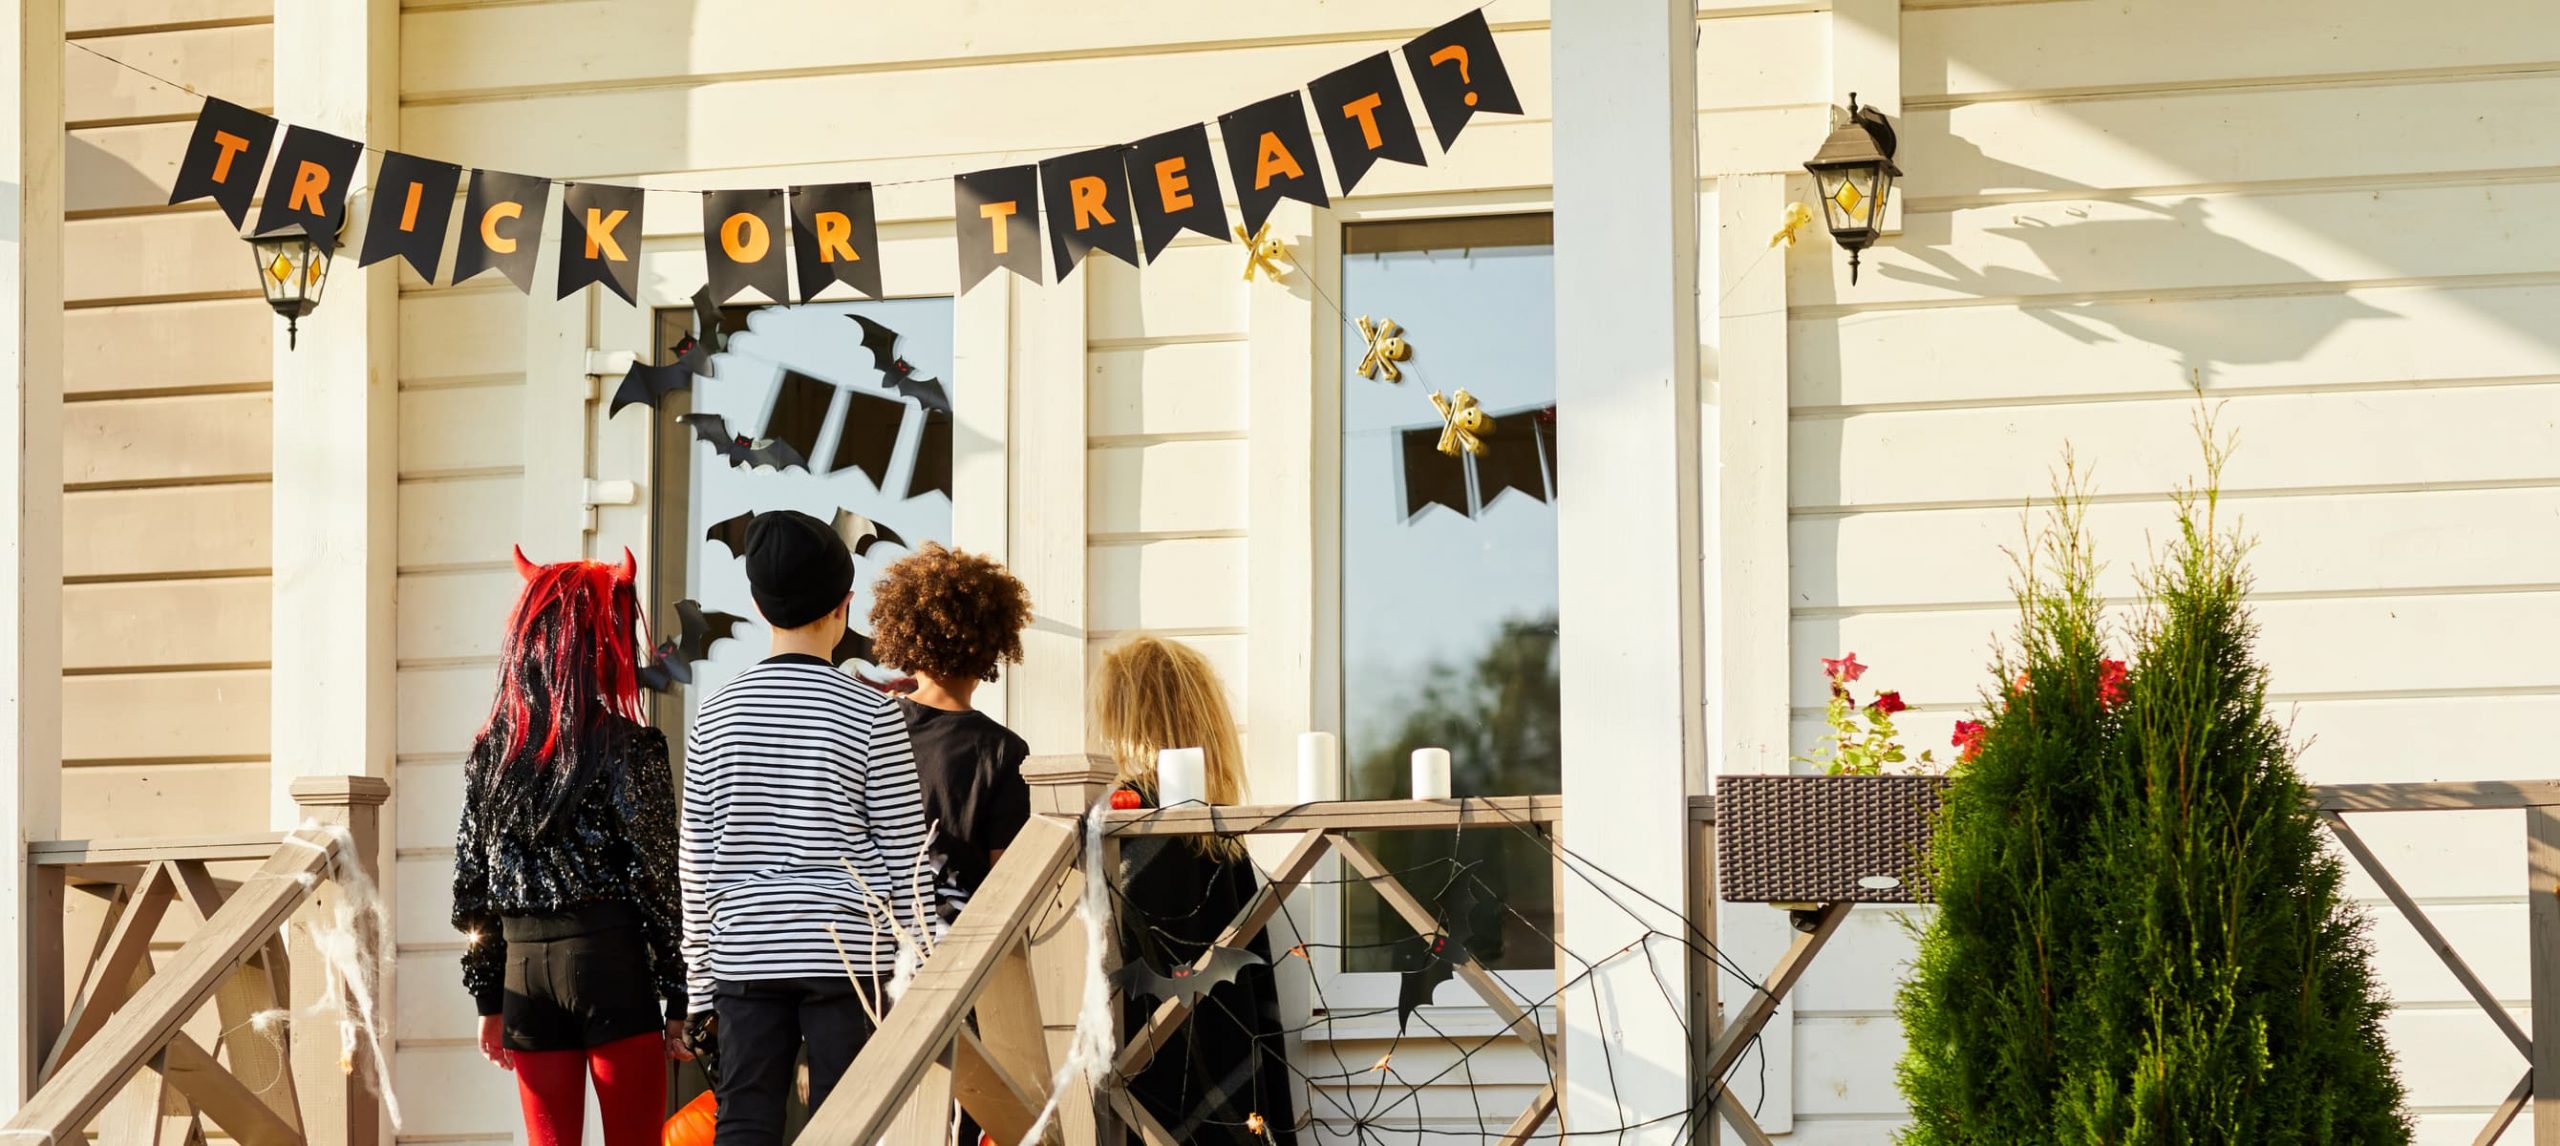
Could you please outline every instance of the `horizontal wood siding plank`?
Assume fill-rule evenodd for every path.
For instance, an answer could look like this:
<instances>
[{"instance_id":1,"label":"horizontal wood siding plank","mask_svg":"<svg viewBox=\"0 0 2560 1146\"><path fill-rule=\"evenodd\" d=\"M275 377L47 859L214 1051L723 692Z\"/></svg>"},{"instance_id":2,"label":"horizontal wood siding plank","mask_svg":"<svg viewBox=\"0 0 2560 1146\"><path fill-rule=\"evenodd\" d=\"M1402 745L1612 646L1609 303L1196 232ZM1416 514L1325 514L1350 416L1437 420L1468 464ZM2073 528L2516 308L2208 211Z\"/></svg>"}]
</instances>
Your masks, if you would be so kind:
<instances>
[{"instance_id":1,"label":"horizontal wood siding plank","mask_svg":"<svg viewBox=\"0 0 2560 1146\"><path fill-rule=\"evenodd\" d=\"M526 308L544 304L508 289L440 288L406 295L400 298L400 372L404 382L426 379L517 375L522 373ZM552 379L554 384L575 384L576 379Z\"/></svg>"},{"instance_id":2,"label":"horizontal wood siding plank","mask_svg":"<svg viewBox=\"0 0 2560 1146\"><path fill-rule=\"evenodd\" d=\"M1901 24L1904 99L2131 85L2254 84L2292 78L2431 69L2484 69L2560 61L2560 26L2538 0L2489 0L2464 7L2459 17L2399 0L2339 0L2329 3L2171 3L2135 5L2059 4L1915 10ZM2247 50L2196 50L2197 45L2247 46Z\"/></svg>"},{"instance_id":3,"label":"horizontal wood siding plank","mask_svg":"<svg viewBox=\"0 0 2560 1146\"><path fill-rule=\"evenodd\" d=\"M272 404L268 393L250 393L69 403L63 411L64 482L69 485L267 478L273 467Z\"/></svg>"},{"instance_id":4,"label":"horizontal wood siding plank","mask_svg":"<svg viewBox=\"0 0 2560 1146\"><path fill-rule=\"evenodd\" d=\"M524 584L512 567L498 570L404 575L399 582L398 656L404 661L497 658L504 635L506 618Z\"/></svg>"},{"instance_id":5,"label":"horizontal wood siding plank","mask_svg":"<svg viewBox=\"0 0 2560 1146\"><path fill-rule=\"evenodd\" d=\"M458 1140L505 1142L521 1126L514 1076L491 1066L472 1044L459 1045L401 1045L393 1060L393 1085L397 1094L433 1095L438 1100L404 1105L400 1141L450 1142ZM449 989L460 992L457 970ZM436 989L432 979L426 989Z\"/></svg>"},{"instance_id":6,"label":"horizontal wood siding plank","mask_svg":"<svg viewBox=\"0 0 2560 1146\"><path fill-rule=\"evenodd\" d=\"M1245 307L1249 285L1241 279L1241 255L1234 245L1187 245L1169 248L1143 271L1110 261L1091 263L1092 276L1087 285L1090 312L1089 339L1098 344L1150 339L1240 338L1246 328Z\"/></svg>"},{"instance_id":7,"label":"horizontal wood siding plank","mask_svg":"<svg viewBox=\"0 0 2560 1146\"><path fill-rule=\"evenodd\" d=\"M272 0L64 0L65 31L75 35L103 33L126 29L191 23L268 18L272 16Z\"/></svg>"},{"instance_id":8,"label":"horizontal wood siding plank","mask_svg":"<svg viewBox=\"0 0 2560 1146\"><path fill-rule=\"evenodd\" d=\"M79 128L68 132L65 141L64 207L72 213L165 208L193 125L191 121ZM190 209L214 209L210 201L200 201Z\"/></svg>"},{"instance_id":9,"label":"horizontal wood siding plank","mask_svg":"<svg viewBox=\"0 0 2560 1146\"><path fill-rule=\"evenodd\" d=\"M269 561L269 485L252 484L81 492L65 495L64 572L70 578L173 576L205 571L265 570Z\"/></svg>"},{"instance_id":10,"label":"horizontal wood siding plank","mask_svg":"<svg viewBox=\"0 0 2560 1146\"><path fill-rule=\"evenodd\" d=\"M77 671L264 663L270 657L272 588L266 577L70 585L63 590L63 634L64 668Z\"/></svg>"},{"instance_id":11,"label":"horizontal wood siding plank","mask_svg":"<svg viewBox=\"0 0 2560 1146\"><path fill-rule=\"evenodd\" d=\"M1247 369L1243 342L1181 344L1092 352L1088 358L1092 375L1088 390L1088 432L1097 437L1170 434L1237 433L1246 429Z\"/></svg>"},{"instance_id":12,"label":"horizontal wood siding plank","mask_svg":"<svg viewBox=\"0 0 2560 1146\"><path fill-rule=\"evenodd\" d=\"M249 25L89 38L64 49L64 116L71 124L148 117L192 118L200 106L198 97L107 62L101 54L186 85L198 92L254 108L266 108L273 100L273 32L267 25Z\"/></svg>"},{"instance_id":13,"label":"horizontal wood siding plank","mask_svg":"<svg viewBox=\"0 0 2560 1146\"><path fill-rule=\"evenodd\" d=\"M2526 523L2560 521L2560 484L2551 487L2256 498L2227 504L2230 522L2258 541L2250 557L2255 592L2263 594L2422 592L2453 587L2560 585L2560 530L2523 527ZM2013 568L2008 556L2038 515L2000 508L1809 517L1790 523L1793 603L1800 610L1872 609L2008 601ZM2107 562L2098 587L2109 596L2132 597L2145 554L2174 535L2174 508L2163 502L2094 504L2088 511L2089 536Z\"/></svg>"},{"instance_id":14,"label":"horizontal wood siding plank","mask_svg":"<svg viewBox=\"0 0 2560 1146\"><path fill-rule=\"evenodd\" d=\"M1790 321L1790 393L1797 408L2014 401L2065 401L2134 394L2185 395L2200 381L2210 396L2236 390L2409 385L2435 380L2560 376L2560 349L2541 324L2560 308L2560 286L2429 284L2268 297L2137 299L1813 315Z\"/></svg>"},{"instance_id":15,"label":"horizontal wood siding plank","mask_svg":"<svg viewBox=\"0 0 2560 1146\"><path fill-rule=\"evenodd\" d=\"M398 751L403 758L422 756L459 759L468 750L489 712L497 678L495 661L488 663L426 668L412 667L400 671L398 682Z\"/></svg>"},{"instance_id":16,"label":"horizontal wood siding plank","mask_svg":"<svg viewBox=\"0 0 2560 1146\"><path fill-rule=\"evenodd\" d=\"M263 758L268 751L270 709L268 672L261 669L73 677L64 680L63 754L67 761L186 761L210 758Z\"/></svg>"},{"instance_id":17,"label":"horizontal wood siding plank","mask_svg":"<svg viewBox=\"0 0 2560 1146\"><path fill-rule=\"evenodd\" d=\"M1088 616L1093 629L1104 632L1141 629L1180 630L1244 627L1246 615L1246 544L1240 537L1097 545L1088 549Z\"/></svg>"},{"instance_id":18,"label":"horizontal wood siding plank","mask_svg":"<svg viewBox=\"0 0 2560 1146\"><path fill-rule=\"evenodd\" d=\"M1800 421L1790 427L1790 497L1798 507L1984 502L2010 505L2047 492L2049 472L2071 444L2107 495L2166 493L2189 481L2198 469L2194 399L2111 404L2100 414L2073 406L1883 413ZM2514 387L2328 395L2296 394L2236 397L2220 405L2220 428L2244 441L2223 474L2225 491L2262 491L2434 483L2521 483L2560 480L2560 382Z\"/></svg>"},{"instance_id":19,"label":"horizontal wood siding plank","mask_svg":"<svg viewBox=\"0 0 2560 1146\"><path fill-rule=\"evenodd\" d=\"M399 397L400 472L405 475L456 471L522 468L525 438L522 425L523 388L517 384L410 390Z\"/></svg>"},{"instance_id":20,"label":"horizontal wood siding plank","mask_svg":"<svg viewBox=\"0 0 2560 1146\"><path fill-rule=\"evenodd\" d=\"M263 830L269 823L268 765L263 762L233 763L182 763L86 766L66 769L63 774L63 838L131 838L230 834Z\"/></svg>"},{"instance_id":21,"label":"horizontal wood siding plank","mask_svg":"<svg viewBox=\"0 0 2560 1146\"><path fill-rule=\"evenodd\" d=\"M71 310L64 315L65 387L67 397L149 393L160 390L257 387L269 384L272 374L272 332L276 320L262 299L247 299L145 304ZM241 255L244 278L247 256Z\"/></svg>"},{"instance_id":22,"label":"horizontal wood siding plank","mask_svg":"<svg viewBox=\"0 0 2560 1146\"><path fill-rule=\"evenodd\" d=\"M398 835L403 847L416 848L451 847L455 839L462 804L465 771L460 754L449 757L410 757L398 761L396 776L401 798L396 814Z\"/></svg>"},{"instance_id":23,"label":"horizontal wood siding plank","mask_svg":"<svg viewBox=\"0 0 2560 1146\"><path fill-rule=\"evenodd\" d=\"M221 294L259 295L253 251L222 213L193 211L68 221L64 233L64 285L66 301L74 304L104 300L139 301L175 296L196 297Z\"/></svg>"},{"instance_id":24,"label":"horizontal wood siding plank","mask_svg":"<svg viewBox=\"0 0 2560 1146\"><path fill-rule=\"evenodd\" d=\"M1244 441L1173 441L1149 446L1094 449L1089 455L1088 530L1097 535L1238 530L1246 526L1247 449Z\"/></svg>"},{"instance_id":25,"label":"horizontal wood siding plank","mask_svg":"<svg viewBox=\"0 0 2560 1146\"><path fill-rule=\"evenodd\" d=\"M421 566L474 565L507 561L519 536L521 479L510 477L403 482L398 493L399 531L399 565L405 570Z\"/></svg>"}]
</instances>

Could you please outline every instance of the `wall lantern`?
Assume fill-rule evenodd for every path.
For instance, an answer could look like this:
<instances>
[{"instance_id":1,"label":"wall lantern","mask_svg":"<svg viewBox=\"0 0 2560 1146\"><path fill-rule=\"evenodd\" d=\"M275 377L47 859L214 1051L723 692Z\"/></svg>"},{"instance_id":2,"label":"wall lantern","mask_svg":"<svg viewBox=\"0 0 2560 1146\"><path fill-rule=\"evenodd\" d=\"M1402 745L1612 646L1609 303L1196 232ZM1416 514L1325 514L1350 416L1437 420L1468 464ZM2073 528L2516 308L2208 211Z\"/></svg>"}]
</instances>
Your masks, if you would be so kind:
<instances>
[{"instance_id":1,"label":"wall lantern","mask_svg":"<svg viewBox=\"0 0 2560 1146\"><path fill-rule=\"evenodd\" d=\"M1901 174L1893 161L1897 139L1886 117L1875 109L1859 107L1855 93L1850 94L1848 121L1832 132L1805 168L1813 176L1829 230L1838 245L1850 252L1851 283L1856 283L1860 253L1879 237L1893 180Z\"/></svg>"},{"instance_id":2,"label":"wall lantern","mask_svg":"<svg viewBox=\"0 0 2560 1146\"><path fill-rule=\"evenodd\" d=\"M330 248L297 229L249 239L264 296L273 310L288 321L288 349L296 348L299 318L312 312L320 302L330 258Z\"/></svg>"}]
</instances>

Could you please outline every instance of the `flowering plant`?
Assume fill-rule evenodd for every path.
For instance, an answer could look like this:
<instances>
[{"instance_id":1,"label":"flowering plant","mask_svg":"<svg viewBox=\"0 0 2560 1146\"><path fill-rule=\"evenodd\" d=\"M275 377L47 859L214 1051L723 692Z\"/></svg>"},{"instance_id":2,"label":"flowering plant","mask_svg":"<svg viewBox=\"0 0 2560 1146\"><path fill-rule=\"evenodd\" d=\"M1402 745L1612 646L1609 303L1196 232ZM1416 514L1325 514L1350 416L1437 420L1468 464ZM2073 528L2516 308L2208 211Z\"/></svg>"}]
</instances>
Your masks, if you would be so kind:
<instances>
[{"instance_id":1,"label":"flowering plant","mask_svg":"<svg viewBox=\"0 0 2560 1146\"><path fill-rule=\"evenodd\" d=\"M1837 659L1824 658L1822 664L1831 689L1825 717L1833 736L1796 760L1822 768L1829 775L1882 775L1887 765L1912 762L1899 740L1893 717L1908 708L1897 690L1878 690L1866 704L1860 704L1848 686L1858 680L1869 667L1858 662L1853 651ZM1934 767L1935 759L1925 750L1917 756L1916 765Z\"/></svg>"}]
</instances>

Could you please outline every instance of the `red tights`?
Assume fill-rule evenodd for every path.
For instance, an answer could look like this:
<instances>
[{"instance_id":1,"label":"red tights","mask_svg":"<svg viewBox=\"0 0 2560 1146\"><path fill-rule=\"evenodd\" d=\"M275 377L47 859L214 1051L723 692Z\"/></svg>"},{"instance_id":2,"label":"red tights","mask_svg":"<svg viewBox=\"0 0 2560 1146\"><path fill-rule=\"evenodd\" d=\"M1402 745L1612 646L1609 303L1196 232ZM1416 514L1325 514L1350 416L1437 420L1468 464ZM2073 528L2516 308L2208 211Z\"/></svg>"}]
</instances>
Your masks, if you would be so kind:
<instances>
[{"instance_id":1,"label":"red tights","mask_svg":"<svg viewBox=\"0 0 2560 1146\"><path fill-rule=\"evenodd\" d=\"M527 1127L529 1146L580 1146L584 1124L584 1099L588 1076L591 1072L599 1101L605 1146L655 1146L661 1139L666 1097L666 1043L663 1035L653 1032L582 1050L537 1052L515 1051L512 1055Z\"/></svg>"}]
</instances>

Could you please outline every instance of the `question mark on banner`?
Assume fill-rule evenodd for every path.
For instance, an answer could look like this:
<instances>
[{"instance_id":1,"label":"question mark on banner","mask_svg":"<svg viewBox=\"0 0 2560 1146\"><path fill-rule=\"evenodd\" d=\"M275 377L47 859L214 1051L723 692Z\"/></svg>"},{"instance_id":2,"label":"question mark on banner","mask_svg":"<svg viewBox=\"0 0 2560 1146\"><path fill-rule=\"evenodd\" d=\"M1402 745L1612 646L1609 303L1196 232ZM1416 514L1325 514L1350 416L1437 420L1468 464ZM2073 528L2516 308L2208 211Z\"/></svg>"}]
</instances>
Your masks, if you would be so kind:
<instances>
[{"instance_id":1,"label":"question mark on banner","mask_svg":"<svg viewBox=\"0 0 2560 1146\"><path fill-rule=\"evenodd\" d=\"M1460 72L1462 83L1472 84L1472 79L1469 70L1469 53L1463 45L1451 44L1432 53L1427 60L1435 66L1454 60ZM1463 102L1472 108L1478 101L1478 94L1471 90L1463 94Z\"/></svg>"}]
</instances>

